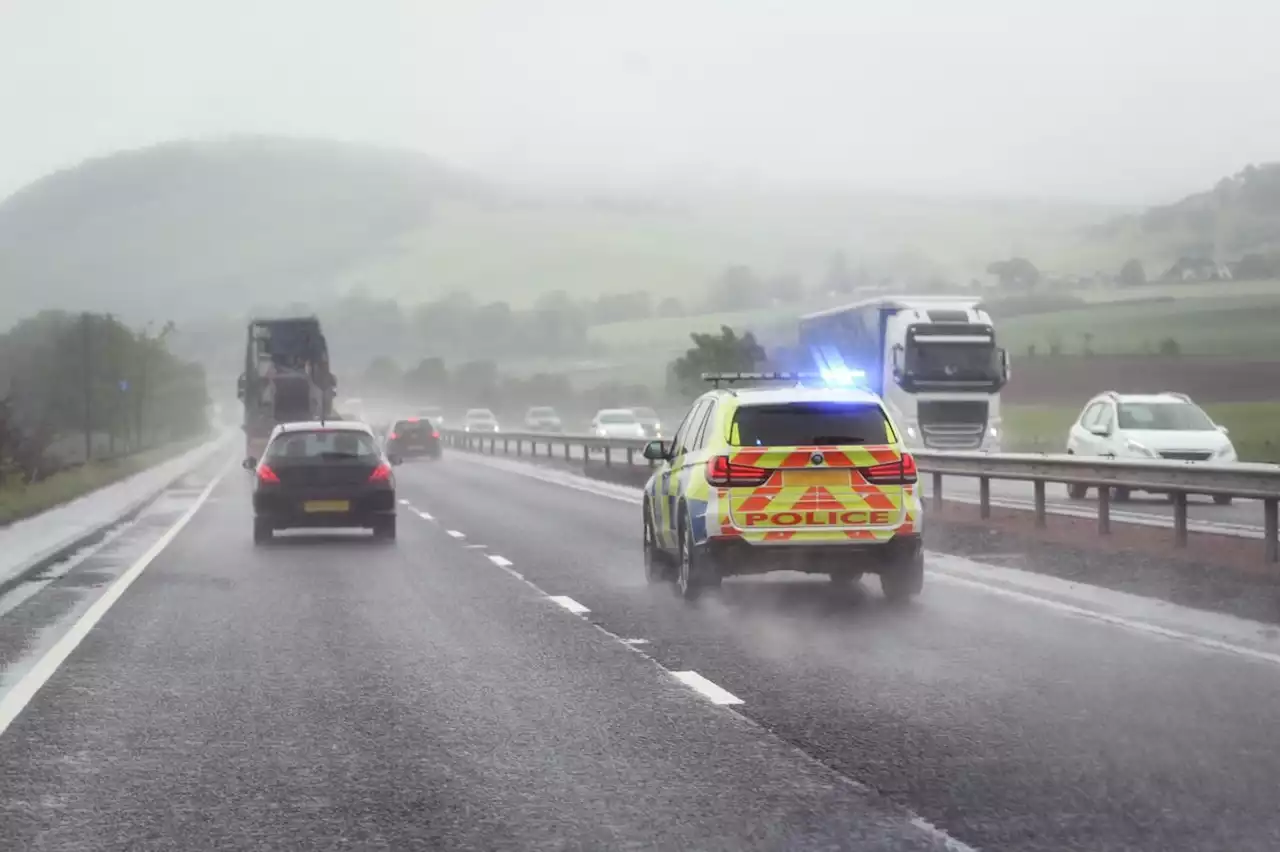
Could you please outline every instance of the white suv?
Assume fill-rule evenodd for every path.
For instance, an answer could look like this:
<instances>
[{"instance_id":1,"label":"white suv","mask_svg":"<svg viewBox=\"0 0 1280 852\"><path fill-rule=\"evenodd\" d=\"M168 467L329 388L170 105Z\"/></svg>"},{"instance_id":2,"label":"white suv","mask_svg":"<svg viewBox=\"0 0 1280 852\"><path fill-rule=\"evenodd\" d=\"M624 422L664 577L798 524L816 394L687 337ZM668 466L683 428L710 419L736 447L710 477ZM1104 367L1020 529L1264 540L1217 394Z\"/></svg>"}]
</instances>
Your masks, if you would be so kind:
<instances>
[{"instance_id":1,"label":"white suv","mask_svg":"<svg viewBox=\"0 0 1280 852\"><path fill-rule=\"evenodd\" d=\"M1071 454L1133 460L1146 459L1164 459L1190 461L1236 462L1237 455L1225 428L1217 425L1184 394L1167 392L1155 394L1124 394L1108 391L1091 399L1069 431L1066 451ZM1068 485L1071 498L1082 499L1088 488L1082 485ZM1112 492L1117 500L1127 499L1130 493L1125 489L1116 489ZM1216 503L1229 504L1231 497L1214 497Z\"/></svg>"}]
</instances>

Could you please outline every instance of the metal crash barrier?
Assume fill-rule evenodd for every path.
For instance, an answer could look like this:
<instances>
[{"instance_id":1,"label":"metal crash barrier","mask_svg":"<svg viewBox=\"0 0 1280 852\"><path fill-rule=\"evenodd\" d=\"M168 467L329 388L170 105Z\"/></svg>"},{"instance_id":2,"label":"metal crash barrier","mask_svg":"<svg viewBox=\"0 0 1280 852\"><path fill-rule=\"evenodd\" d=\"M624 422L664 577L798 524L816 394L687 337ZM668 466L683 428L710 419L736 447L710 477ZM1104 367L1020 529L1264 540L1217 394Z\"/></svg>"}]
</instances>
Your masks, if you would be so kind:
<instances>
[{"instance_id":1,"label":"metal crash barrier","mask_svg":"<svg viewBox=\"0 0 1280 852\"><path fill-rule=\"evenodd\" d=\"M1176 546L1185 547L1188 540L1188 495L1201 495L1262 501L1264 556L1266 563L1280 562L1280 466L1248 463L1216 464L1155 459L1139 461L1043 454L1001 454L912 450L918 469L932 478L929 498L935 507L942 507L945 477L963 477L979 480L978 506L981 518L990 518L992 503L989 484L994 480L1032 482L1034 495L1032 503L1036 526L1043 529L1047 524L1046 485L1050 483L1095 487L1098 530L1104 536L1112 531L1112 489L1168 494L1173 508L1172 524ZM651 439L604 437L582 434L515 432L473 432L450 429L440 431L446 442L455 448L493 454L524 455L554 457L559 453L565 461L578 461L586 468L601 457L606 467L656 464L643 458L642 451Z\"/></svg>"}]
</instances>

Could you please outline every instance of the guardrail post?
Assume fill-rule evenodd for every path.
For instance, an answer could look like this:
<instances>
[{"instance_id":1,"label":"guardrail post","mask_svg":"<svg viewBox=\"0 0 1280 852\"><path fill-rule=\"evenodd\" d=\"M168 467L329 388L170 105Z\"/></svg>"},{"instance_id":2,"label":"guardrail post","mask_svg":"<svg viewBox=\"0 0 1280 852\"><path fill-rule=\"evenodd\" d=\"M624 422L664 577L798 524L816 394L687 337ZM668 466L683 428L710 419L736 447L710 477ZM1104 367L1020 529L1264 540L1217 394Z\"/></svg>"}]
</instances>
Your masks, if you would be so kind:
<instances>
[{"instance_id":1,"label":"guardrail post","mask_svg":"<svg viewBox=\"0 0 1280 852\"><path fill-rule=\"evenodd\" d=\"M987 520L990 516L990 479L987 477L979 477L980 503L980 517Z\"/></svg>"},{"instance_id":2,"label":"guardrail post","mask_svg":"<svg viewBox=\"0 0 1280 852\"><path fill-rule=\"evenodd\" d=\"M937 511L941 511L943 506L943 475L938 472L933 472L932 477L933 507Z\"/></svg>"},{"instance_id":3,"label":"guardrail post","mask_svg":"<svg viewBox=\"0 0 1280 852\"><path fill-rule=\"evenodd\" d=\"M1264 545L1266 562L1273 564L1280 560L1280 525L1278 521L1280 502L1277 498L1266 498L1264 502Z\"/></svg>"},{"instance_id":4,"label":"guardrail post","mask_svg":"<svg viewBox=\"0 0 1280 852\"><path fill-rule=\"evenodd\" d=\"M583 457L583 467L584 471L589 471L590 453L590 446L584 443L582 447Z\"/></svg>"},{"instance_id":5,"label":"guardrail post","mask_svg":"<svg viewBox=\"0 0 1280 852\"><path fill-rule=\"evenodd\" d=\"M604 448L604 462L606 467L611 467L611 448L607 444Z\"/></svg>"},{"instance_id":6,"label":"guardrail post","mask_svg":"<svg viewBox=\"0 0 1280 852\"><path fill-rule=\"evenodd\" d=\"M571 458L571 446L569 442L565 440L563 447L565 461L569 461Z\"/></svg>"},{"instance_id":7,"label":"guardrail post","mask_svg":"<svg viewBox=\"0 0 1280 852\"><path fill-rule=\"evenodd\" d=\"M1098 528L1100 534L1109 534L1111 530L1110 515L1110 502L1111 490L1109 486L1103 485L1097 486L1098 498Z\"/></svg>"},{"instance_id":8,"label":"guardrail post","mask_svg":"<svg viewBox=\"0 0 1280 852\"><path fill-rule=\"evenodd\" d=\"M1171 496L1173 501L1174 517L1175 543L1177 547L1187 547L1188 538L1187 522L1188 518L1188 495L1184 492L1173 492Z\"/></svg>"},{"instance_id":9,"label":"guardrail post","mask_svg":"<svg viewBox=\"0 0 1280 852\"><path fill-rule=\"evenodd\" d=\"M547 456L552 458L554 448L553 441L549 439L547 445Z\"/></svg>"},{"instance_id":10,"label":"guardrail post","mask_svg":"<svg viewBox=\"0 0 1280 852\"><path fill-rule=\"evenodd\" d=\"M496 454L496 438L490 438L490 451L491 455ZM504 453L506 450L505 441L504 443Z\"/></svg>"},{"instance_id":11,"label":"guardrail post","mask_svg":"<svg viewBox=\"0 0 1280 852\"><path fill-rule=\"evenodd\" d=\"M1046 508L1046 482L1043 480L1035 480L1033 484L1034 488L1035 524L1037 528L1045 529L1047 525Z\"/></svg>"},{"instance_id":12,"label":"guardrail post","mask_svg":"<svg viewBox=\"0 0 1280 852\"><path fill-rule=\"evenodd\" d=\"M516 447L516 456L522 456L522 449L523 443L522 439L516 437L515 441Z\"/></svg>"},{"instance_id":13,"label":"guardrail post","mask_svg":"<svg viewBox=\"0 0 1280 852\"><path fill-rule=\"evenodd\" d=\"M627 448L626 452L627 464L630 468L634 463L634 450L631 448Z\"/></svg>"}]
</instances>

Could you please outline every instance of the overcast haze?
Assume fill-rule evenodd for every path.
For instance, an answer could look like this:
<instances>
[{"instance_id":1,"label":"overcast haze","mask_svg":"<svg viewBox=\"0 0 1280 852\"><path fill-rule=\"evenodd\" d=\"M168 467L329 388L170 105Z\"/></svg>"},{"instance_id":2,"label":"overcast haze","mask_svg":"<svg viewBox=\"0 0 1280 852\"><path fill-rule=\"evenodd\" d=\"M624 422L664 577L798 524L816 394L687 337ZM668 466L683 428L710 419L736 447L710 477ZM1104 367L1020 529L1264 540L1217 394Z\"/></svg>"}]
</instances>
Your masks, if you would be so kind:
<instances>
[{"instance_id":1,"label":"overcast haze","mask_svg":"<svg viewBox=\"0 0 1280 852\"><path fill-rule=\"evenodd\" d=\"M767 181L927 193L1070 197L1097 201L1152 202L1198 190L1249 162L1275 160L1280 149L1280 53L1273 44L1280 8L1267 0L1032 3L1010 0L907 2L720 0L563 0L344 2L317 0L109 0L0 0L0 99L4 115L0 195L80 159L175 138L249 132L323 137L412 147L454 164L494 173L627 181L695 174L744 175Z\"/></svg>"}]
</instances>

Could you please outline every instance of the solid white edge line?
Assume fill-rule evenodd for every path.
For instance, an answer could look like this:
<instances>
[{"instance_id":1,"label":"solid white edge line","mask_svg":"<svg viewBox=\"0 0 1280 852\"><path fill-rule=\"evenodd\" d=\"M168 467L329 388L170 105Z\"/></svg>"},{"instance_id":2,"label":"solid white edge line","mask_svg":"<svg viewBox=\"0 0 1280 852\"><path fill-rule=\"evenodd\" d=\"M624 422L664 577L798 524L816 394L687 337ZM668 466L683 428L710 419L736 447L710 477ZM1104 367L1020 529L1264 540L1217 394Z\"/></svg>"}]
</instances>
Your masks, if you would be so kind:
<instances>
[{"instance_id":1,"label":"solid white edge line","mask_svg":"<svg viewBox=\"0 0 1280 852\"><path fill-rule=\"evenodd\" d=\"M231 468L229 462L213 479L184 514L88 608L68 631L0 699L0 736L4 733L40 690L129 587L166 548L187 525Z\"/></svg>"},{"instance_id":2,"label":"solid white edge line","mask_svg":"<svg viewBox=\"0 0 1280 852\"><path fill-rule=\"evenodd\" d=\"M510 567L514 563L499 555L489 553L488 558L491 562L500 567Z\"/></svg>"},{"instance_id":3,"label":"solid white edge line","mask_svg":"<svg viewBox=\"0 0 1280 852\"><path fill-rule=\"evenodd\" d=\"M572 613L577 614L584 614L590 612L589 609L570 597L566 596L548 596L550 600Z\"/></svg>"},{"instance_id":4,"label":"solid white edge line","mask_svg":"<svg viewBox=\"0 0 1280 852\"><path fill-rule=\"evenodd\" d=\"M679 671L670 673L678 680L701 694L713 703L722 706L744 704L742 700L702 676L695 671Z\"/></svg>"},{"instance_id":5,"label":"solid white edge line","mask_svg":"<svg viewBox=\"0 0 1280 852\"><path fill-rule=\"evenodd\" d=\"M459 531L455 530L447 530L448 535L456 539L460 539L465 538L465 534Z\"/></svg>"},{"instance_id":6,"label":"solid white edge line","mask_svg":"<svg viewBox=\"0 0 1280 852\"><path fill-rule=\"evenodd\" d=\"M943 573L932 573L931 580L979 589L984 592L1055 610L1062 613L1099 621L1115 626L1167 639L1184 642L1209 649L1280 666L1280 655L1156 625L1151 623L1099 611L1048 598L996 586L991 584Z\"/></svg>"}]
</instances>

